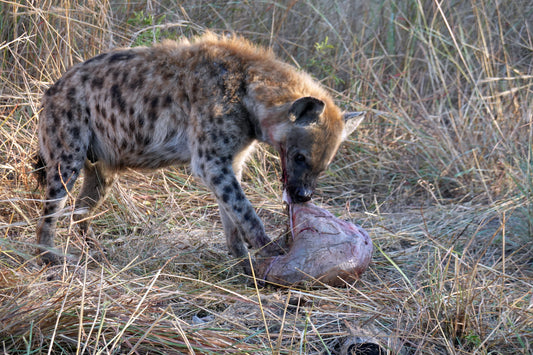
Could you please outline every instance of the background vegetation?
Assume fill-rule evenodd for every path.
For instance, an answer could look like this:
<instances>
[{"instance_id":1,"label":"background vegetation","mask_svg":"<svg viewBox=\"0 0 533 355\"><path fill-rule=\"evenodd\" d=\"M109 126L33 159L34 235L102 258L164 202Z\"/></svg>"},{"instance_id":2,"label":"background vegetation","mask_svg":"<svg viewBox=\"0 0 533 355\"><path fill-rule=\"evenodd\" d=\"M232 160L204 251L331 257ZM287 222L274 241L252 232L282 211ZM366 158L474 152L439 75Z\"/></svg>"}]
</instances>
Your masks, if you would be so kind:
<instances>
[{"instance_id":1,"label":"background vegetation","mask_svg":"<svg viewBox=\"0 0 533 355\"><path fill-rule=\"evenodd\" d=\"M177 1L91 0L0 1L0 294L0 342L4 353L287 353L346 353L356 337L370 337L394 354L531 354L533 344L533 212L532 202L533 134L533 6L529 0L491 1L384 0L373 2L354 0ZM35 226L40 210L40 194L31 173L33 156L37 147L37 118L41 93L70 66L113 47L147 45L162 39L198 35L208 28L218 33L235 32L273 49L283 59L319 78L331 91L343 108L368 110L367 119L356 134L343 145L330 170L322 178L316 200L344 218L362 224L370 233L375 245L373 264L359 282L342 288L259 289L232 265L236 262L228 257L215 203L209 192L180 167L147 174L130 172L118 182L93 227L107 253L107 260L89 263L87 253L77 265L59 270L42 269L34 255ZM263 146L251 161L245 177L245 189L273 237L284 231L278 157ZM61 224L59 243L84 249L68 215ZM62 277L48 282L50 272L58 272Z\"/></svg>"}]
</instances>

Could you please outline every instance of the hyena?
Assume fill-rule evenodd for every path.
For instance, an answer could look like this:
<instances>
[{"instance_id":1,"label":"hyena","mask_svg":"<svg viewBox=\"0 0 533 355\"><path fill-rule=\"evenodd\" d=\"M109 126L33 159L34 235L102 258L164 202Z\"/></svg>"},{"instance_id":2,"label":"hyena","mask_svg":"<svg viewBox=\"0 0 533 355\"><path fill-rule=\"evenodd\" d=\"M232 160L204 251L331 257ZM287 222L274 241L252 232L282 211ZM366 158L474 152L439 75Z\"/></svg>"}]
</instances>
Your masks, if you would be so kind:
<instances>
[{"instance_id":1,"label":"hyena","mask_svg":"<svg viewBox=\"0 0 533 355\"><path fill-rule=\"evenodd\" d=\"M355 129L363 116L359 113L342 113L325 90L307 74L276 59L270 50L257 47L239 37L219 37L213 34L206 34L192 41L167 41L153 46L114 50L97 56L74 66L45 92L39 122L39 145L38 163L41 167L41 180L46 188L43 212L37 227L37 239L44 263L55 264L61 260L53 250L58 214L64 206L67 194L83 169L84 180L74 206L85 213L77 216L82 230L86 232L91 214L103 200L119 173L127 168L142 169L155 169L171 165L190 163L192 171L213 193L217 200L229 251L236 257L246 256L249 248L259 249L260 256L280 253L279 247L272 243L240 184L243 163L256 141L268 143L280 153L284 187L294 203L309 201L318 176L330 164L342 140Z\"/></svg>"}]
</instances>

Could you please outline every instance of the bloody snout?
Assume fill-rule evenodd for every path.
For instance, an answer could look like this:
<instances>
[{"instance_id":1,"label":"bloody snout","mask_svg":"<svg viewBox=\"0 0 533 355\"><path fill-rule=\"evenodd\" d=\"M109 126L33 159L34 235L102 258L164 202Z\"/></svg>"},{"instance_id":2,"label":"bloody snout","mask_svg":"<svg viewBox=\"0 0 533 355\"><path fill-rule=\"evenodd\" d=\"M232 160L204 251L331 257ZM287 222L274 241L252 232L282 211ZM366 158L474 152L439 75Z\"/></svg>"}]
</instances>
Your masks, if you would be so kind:
<instances>
[{"instance_id":1,"label":"bloody snout","mask_svg":"<svg viewBox=\"0 0 533 355\"><path fill-rule=\"evenodd\" d=\"M302 203L306 202L310 200L313 194L313 190L307 187L303 186L290 186L289 188L288 186L288 191L291 198L292 202L297 203Z\"/></svg>"}]
</instances>

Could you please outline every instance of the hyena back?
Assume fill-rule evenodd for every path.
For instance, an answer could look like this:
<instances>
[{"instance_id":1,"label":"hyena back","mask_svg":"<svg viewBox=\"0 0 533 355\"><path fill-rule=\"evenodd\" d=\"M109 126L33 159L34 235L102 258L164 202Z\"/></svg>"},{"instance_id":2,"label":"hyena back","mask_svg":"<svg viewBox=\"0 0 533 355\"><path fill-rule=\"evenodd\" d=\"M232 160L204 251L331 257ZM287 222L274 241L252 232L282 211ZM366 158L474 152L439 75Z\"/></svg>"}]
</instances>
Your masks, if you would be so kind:
<instances>
[{"instance_id":1,"label":"hyena back","mask_svg":"<svg viewBox=\"0 0 533 355\"><path fill-rule=\"evenodd\" d=\"M306 74L277 60L270 51L258 48L239 38L221 38L208 33L192 42L166 42L154 46L117 50L99 55L71 68L45 92L39 123L40 162L44 166L45 198L43 213L37 228L37 238L44 262L54 264L60 260L52 250L58 213L64 206L67 193L83 169L85 179L75 203L76 208L87 212L78 216L83 231L88 227L88 218L103 200L119 172L126 168L155 169L176 164L191 164L192 171L214 194L218 203L229 250L236 258L247 255L247 246L268 255L280 252L265 233L263 225L242 190L240 180L244 160L256 140L274 146L281 155L285 188L294 203L310 200L317 176L331 163L340 143L361 122L359 113L341 113L328 94Z\"/></svg>"}]
</instances>

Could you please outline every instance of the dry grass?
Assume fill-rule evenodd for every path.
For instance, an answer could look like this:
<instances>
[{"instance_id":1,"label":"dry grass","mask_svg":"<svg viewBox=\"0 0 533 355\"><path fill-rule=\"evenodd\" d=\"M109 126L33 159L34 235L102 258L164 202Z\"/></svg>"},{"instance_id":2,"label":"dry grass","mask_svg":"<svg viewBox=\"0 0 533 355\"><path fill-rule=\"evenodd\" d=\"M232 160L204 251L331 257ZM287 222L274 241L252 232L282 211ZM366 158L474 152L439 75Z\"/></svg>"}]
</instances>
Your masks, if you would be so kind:
<instances>
[{"instance_id":1,"label":"dry grass","mask_svg":"<svg viewBox=\"0 0 533 355\"><path fill-rule=\"evenodd\" d=\"M533 213L532 201L533 133L533 6L526 0L507 2L482 1L385 0L371 6L362 1L193 1L178 5L170 1L0 1L0 342L4 353L272 353L343 353L346 338L369 336L395 352L407 354L530 354L533 350ZM283 58L321 78L343 106L370 111L361 129L342 147L331 169L323 178L316 198L342 217L361 223L370 233L375 243L374 263L360 281L344 288L256 289L228 257L215 203L208 191L192 179L183 167L145 175L131 172L117 184L93 226L108 257L97 263L84 253L79 264L56 270L62 277L48 282L51 271L40 267L34 256L34 237L41 197L31 173L31 158L37 148L36 123L41 93L68 67L111 47L146 44L158 39L194 35L208 28L217 32L235 31L272 48ZM281 207L278 160L269 149L260 148L245 175L245 188L272 236L280 235L285 218ZM82 244L68 217L60 224L60 245L75 247Z\"/></svg>"}]
</instances>

